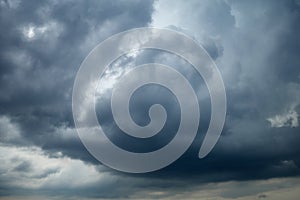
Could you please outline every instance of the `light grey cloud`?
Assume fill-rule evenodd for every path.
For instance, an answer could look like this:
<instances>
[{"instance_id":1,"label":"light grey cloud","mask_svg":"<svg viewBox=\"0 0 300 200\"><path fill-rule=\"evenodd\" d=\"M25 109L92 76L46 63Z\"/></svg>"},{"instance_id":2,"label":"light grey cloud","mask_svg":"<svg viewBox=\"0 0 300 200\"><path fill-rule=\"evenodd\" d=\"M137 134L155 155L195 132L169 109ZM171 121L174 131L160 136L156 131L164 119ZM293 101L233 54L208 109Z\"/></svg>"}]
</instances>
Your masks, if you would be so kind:
<instances>
[{"instance_id":1,"label":"light grey cloud","mask_svg":"<svg viewBox=\"0 0 300 200\"><path fill-rule=\"evenodd\" d=\"M299 147L300 79L299 63L300 33L299 24L300 18L298 1L206 1L155 1L153 6L153 1L64 1L35 1L1 0L0 5L0 144L1 151L0 180L0 194L9 199L17 199L21 197L9 195L29 195L31 199L37 198L53 199L100 198L175 199L204 197L208 199L251 199L266 197L266 199L296 199L299 195L299 178L275 178L267 180L253 180L299 175ZM74 78L77 70L84 58L95 45L112 34L128 29L148 25L172 28L190 35L201 43L218 65L224 79L228 97L228 113L225 128L221 138L213 152L204 160L198 160L197 153L210 117L210 105L207 90L201 78L197 76L187 63L175 56L157 51L147 51L131 55L108 70L104 80L107 84L102 88L106 95L102 103L106 105L110 89L127 68L147 62L156 62L172 66L184 74L191 82L200 100L201 114L201 128L193 146L183 157L171 166L157 173L135 176L113 172L101 165L89 155L77 137L73 124L71 109L71 97ZM136 93L132 101L139 106L132 107L132 116L135 121L142 124L147 124L147 107L154 102L165 104L170 116L165 132L171 137L176 127L179 109L175 99L166 91L157 87L149 87ZM102 123L116 134L120 133L114 126L107 106L103 111ZM167 139L155 138L156 148L165 143ZM118 144L129 147L132 143L122 139ZM147 148L147 145L140 145L133 143L133 148Z\"/></svg>"},{"instance_id":2,"label":"light grey cloud","mask_svg":"<svg viewBox=\"0 0 300 200\"><path fill-rule=\"evenodd\" d=\"M293 110L292 110L288 112L288 113L280 115L276 115L273 117L268 118L267 120L271 123L271 127L278 127L276 128L282 127L286 127L284 126L290 127L294 127L294 128L299 126L298 120L298 116L299 117L297 112Z\"/></svg>"}]
</instances>

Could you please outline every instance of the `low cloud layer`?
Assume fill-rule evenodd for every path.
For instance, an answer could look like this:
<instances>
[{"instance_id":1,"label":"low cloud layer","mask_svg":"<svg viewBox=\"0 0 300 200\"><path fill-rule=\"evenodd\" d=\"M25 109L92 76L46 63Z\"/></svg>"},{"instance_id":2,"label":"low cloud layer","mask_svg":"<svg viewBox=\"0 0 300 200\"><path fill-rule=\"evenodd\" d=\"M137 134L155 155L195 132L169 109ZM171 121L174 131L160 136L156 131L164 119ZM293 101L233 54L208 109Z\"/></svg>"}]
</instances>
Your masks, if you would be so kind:
<instances>
[{"instance_id":1,"label":"low cloud layer","mask_svg":"<svg viewBox=\"0 0 300 200\"><path fill-rule=\"evenodd\" d=\"M7 199L99 199L104 198L171 199L194 198L221 199L295 199L299 196L300 152L299 142L300 88L299 54L300 50L300 1L240 1L222 0L185 2L164 0L160 1L36 1L0 0L0 163L0 199ZM148 109L151 104L160 103L165 106L169 116L166 126L160 136L140 144L117 136L122 133L114 123L109 105L111 89L126 70L143 63L155 62L172 66L188 78L196 92L200 101L201 119L198 135L190 149L176 162L164 169L150 174L134 175L119 173L104 166L89 154L78 138L72 117L71 102L72 89L75 76L83 59L97 44L113 34L129 29L145 26L166 27L184 33L197 40L207 51L220 69L226 87L228 108L225 126L219 141L209 156L201 160L197 157L200 146L210 118L210 104L208 92L202 79L195 72L191 65L169 53L153 50L140 51L123 56L105 72L100 89L103 96L98 112L102 114L99 120L116 144L134 151L146 151L160 147L170 140L178 127L179 106L173 95L166 90L155 86L142 88L134 94L131 104L132 117L139 124L144 125L149 122Z\"/></svg>"}]
</instances>

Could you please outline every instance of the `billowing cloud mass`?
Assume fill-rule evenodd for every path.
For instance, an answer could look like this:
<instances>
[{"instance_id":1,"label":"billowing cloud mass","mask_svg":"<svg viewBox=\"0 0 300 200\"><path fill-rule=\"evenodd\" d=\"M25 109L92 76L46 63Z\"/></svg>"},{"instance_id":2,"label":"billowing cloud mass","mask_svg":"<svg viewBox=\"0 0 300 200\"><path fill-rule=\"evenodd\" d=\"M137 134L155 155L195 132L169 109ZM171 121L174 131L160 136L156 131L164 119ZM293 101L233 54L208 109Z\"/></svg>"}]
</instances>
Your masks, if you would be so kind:
<instances>
[{"instance_id":1,"label":"billowing cloud mass","mask_svg":"<svg viewBox=\"0 0 300 200\"><path fill-rule=\"evenodd\" d=\"M300 105L300 4L299 0L233 1L229 0L177 1L168 0L146 1L76 1L34 1L0 0L0 199L141 199L291 199L298 200L300 185L300 129L299 125ZM140 64L155 62L172 66L187 78L196 92L200 102L201 120L197 137L189 150L178 160L171 165L156 172L138 175L127 174L115 171L103 165L90 155L78 138L72 117L72 88L76 73L85 57L97 44L113 34L133 28L151 26L172 29L186 34L198 41L206 50L218 66L223 78L227 95L227 113L225 126L220 139L212 152L205 159L198 159L197 155L210 119L210 103L208 91L201 77L196 74L192 66L180 58L170 53L154 50L143 50L124 55L114 62L103 76L99 88L101 98L97 105L98 119L112 141L123 148L135 152L147 152L160 148L170 141L178 128L180 108L173 94L166 89L153 85L142 87L134 93L130 106L132 117L137 124L142 125L149 123L148 110L152 104L159 103L165 106L168 116L165 126L159 134L148 140L143 141L125 135L116 125L113 119L110 107L110 97L113 86L126 71Z\"/></svg>"}]
</instances>

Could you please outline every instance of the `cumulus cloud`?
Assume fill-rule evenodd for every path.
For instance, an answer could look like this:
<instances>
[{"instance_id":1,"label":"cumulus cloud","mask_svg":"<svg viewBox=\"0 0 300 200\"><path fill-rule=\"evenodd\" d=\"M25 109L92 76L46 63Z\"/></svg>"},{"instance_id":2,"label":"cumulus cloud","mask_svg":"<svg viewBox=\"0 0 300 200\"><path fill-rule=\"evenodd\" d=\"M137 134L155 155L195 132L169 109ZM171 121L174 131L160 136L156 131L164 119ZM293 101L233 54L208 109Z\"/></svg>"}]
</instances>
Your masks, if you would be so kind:
<instances>
[{"instance_id":1,"label":"cumulus cloud","mask_svg":"<svg viewBox=\"0 0 300 200\"><path fill-rule=\"evenodd\" d=\"M299 40L297 36L300 30L296 28L299 23L299 6L292 1L280 2L265 1L262 3L258 1L247 2L229 1L194 1L190 4L180 1L173 3L166 1L158 1L155 5L156 9L153 15L153 25L163 27L174 27L178 30L182 29L200 42L215 60L222 74L225 84L228 101L227 117L225 127L221 138L212 154L210 159L220 159L220 155L231 157L228 162L232 161L241 169L240 163L232 160L246 160L248 170L253 167L249 160L268 159L263 165L268 168L272 162L279 162L285 158L290 151L299 152L298 145L292 141L297 138L298 129L296 111L289 114L276 116L280 113L285 113L289 108L299 106L300 99L299 92L299 69L296 58L298 54ZM266 119L273 120L273 124L288 126L293 126L295 129L284 129L285 134L279 135L274 133L274 129L267 123ZM269 141L275 141L280 150L275 151ZM272 154L277 156L271 163L268 158ZM242 151L244 156L238 156ZM276 13L285 13L280 16ZM201 164L195 166L202 168ZM297 155L293 159L298 160ZM293 147L288 146L293 143Z\"/></svg>"},{"instance_id":2,"label":"cumulus cloud","mask_svg":"<svg viewBox=\"0 0 300 200\"><path fill-rule=\"evenodd\" d=\"M100 198L175 199L204 197L210 199L249 199L262 198L281 199L285 196L291 199L297 199L299 187L299 178L282 178L299 176L299 153L300 73L299 69L300 27L299 2L290 0L284 1L251 1L247 2L226 0L184 1L119 1L115 2L103 1L36 1L0 0L0 114L0 161L0 195L9 199L11 195L26 195L32 199L40 197L44 199L61 198L60 194L65 198ZM111 88L126 71L136 65L152 62L156 62L172 66L183 74L190 81L200 100L201 118L199 133L191 148L177 162L159 172L137 176L114 172L103 166L88 153L78 138L73 122L71 108L71 100L73 81L81 62L93 47L112 34L132 28L149 25L170 28L188 34L202 44L217 64L222 74L227 92L228 112L225 127L221 137L215 148L207 158L199 161L197 154L210 118L210 104L208 91L202 79L195 72L190 65L178 57L158 51L148 50L131 53L120 58L108 69L102 78L102 87L97 88L104 98L99 109L101 113L100 122L108 132L112 132L112 141L126 149L144 151L160 147L168 142L176 131L179 118L179 108L175 98L166 90L156 87L146 87L136 92L132 99L131 108L133 120L142 125L149 123L148 108L154 103L160 103L166 106L168 117L165 128L159 137L145 143L120 136L122 132L117 128L113 120L109 106Z\"/></svg>"}]
</instances>

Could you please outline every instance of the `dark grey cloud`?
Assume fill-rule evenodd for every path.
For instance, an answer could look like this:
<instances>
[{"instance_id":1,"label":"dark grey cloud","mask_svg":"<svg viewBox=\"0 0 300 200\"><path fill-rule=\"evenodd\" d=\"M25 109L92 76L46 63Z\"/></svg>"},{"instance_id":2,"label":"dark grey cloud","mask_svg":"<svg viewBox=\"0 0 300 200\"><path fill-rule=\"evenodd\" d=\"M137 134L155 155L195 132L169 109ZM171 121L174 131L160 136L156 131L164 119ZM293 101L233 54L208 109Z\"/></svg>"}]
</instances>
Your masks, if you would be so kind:
<instances>
[{"instance_id":1,"label":"dark grey cloud","mask_svg":"<svg viewBox=\"0 0 300 200\"><path fill-rule=\"evenodd\" d=\"M188 3L181 1L118 1L114 2L106 1L0 1L0 113L0 136L2 148L30 148L34 146L40 148L44 159L54 159L58 167L51 166L40 171L36 169L33 161L25 156L16 163L11 162L0 169L0 195L17 194L31 194L35 189L23 187L15 189L6 183L10 175L17 180L21 177L28 180L52 180L44 183L36 194L76 196L84 197L123 198L147 196L151 198L170 197L174 193L180 194L208 183L232 180L244 181L276 177L299 176L300 170L299 124L300 106L300 73L299 69L300 31L300 4L295 1L192 1ZM199 148L208 125L210 116L210 103L207 89L201 79L188 63L169 53L152 50L143 51L136 57L124 56L121 62L110 68L107 73L107 78L122 75L122 71L143 63L156 62L173 66L189 79L200 100L201 118L199 133L190 149L177 161L165 169L150 174L132 175L110 171L99 164L82 145L74 129L71 110L71 97L74 78L82 60L94 46L112 34L129 29L149 25L168 27L187 34L199 41L218 65L224 79L228 101L228 111L225 126L221 137L214 150L205 158L201 160L197 158ZM158 136L147 141L135 140L123 134L114 123L109 106L109 96L111 91L109 86L99 108L101 115L99 119L114 142L126 149L139 152L153 150L162 146L171 140L178 126L179 108L175 98L166 89L155 86L147 86L136 92L132 99L131 105L132 117L138 124L145 125L150 121L147 114L150 104L161 103L166 107L169 117L165 127ZM104 177L104 182L97 180L80 185L67 187L62 180L56 181L50 179L61 173L64 180L65 166L59 161L68 158L84 162L87 166L99 168L99 175L106 172L110 177ZM258 194L265 191L254 188L255 192L245 189L241 193L230 191L219 196L226 198L236 198L254 193L256 198L268 198L269 194ZM162 189L169 192L161 195L152 192ZM15 174L10 174L6 167L12 165ZM25 174L31 174L31 179L26 179ZM79 171L74 168L65 171Z\"/></svg>"},{"instance_id":2,"label":"dark grey cloud","mask_svg":"<svg viewBox=\"0 0 300 200\"><path fill-rule=\"evenodd\" d=\"M299 19L299 6L292 1L280 2L265 1L264 3L256 2L243 3L234 1L221 2L208 1L210 2L196 2L193 7L178 2L179 16L185 14L191 17L174 19L173 23L183 27L187 30L194 30L189 34L198 36L199 41L207 41L207 37L211 38L223 51L221 56L215 59L224 77L228 101L228 112L224 131L217 145L210 156L201 161L194 157L188 156L176 165L171 167L175 175L177 169L186 169L194 175L198 172L201 178L209 173L208 177L216 180L229 179L247 179L266 178L274 176L287 176L299 174L299 167L294 165L289 167L284 166L284 160L292 160L295 164L298 159L299 149L295 140L299 140L299 126L278 128L272 127L267 119L278 114L286 115L291 110L296 110L299 103L299 70L297 62L293 56L300 53L293 47L299 45L298 29ZM203 17L201 12L195 11L199 9L211 8L215 10L209 13L205 12L208 16ZM224 21L226 27L218 26L219 30L210 29L211 24L217 25ZM288 67L290 71L284 75L280 72ZM156 24L161 25L160 18L158 13ZM222 21L218 15L220 9L222 14ZM285 13L280 16L276 13ZM190 152L196 154L191 148Z\"/></svg>"},{"instance_id":3,"label":"dark grey cloud","mask_svg":"<svg viewBox=\"0 0 300 200\"><path fill-rule=\"evenodd\" d=\"M277 61L279 53L287 56L286 62L294 69L291 73L299 74L297 61L292 59L298 52L293 48L281 49L282 43L286 43L286 38L295 43L299 43L295 28L299 21L299 7L292 2L288 3L273 2L246 4L236 2L224 3L207 2L205 3L194 3L194 7L183 4L177 12L192 13L192 17L181 18L176 22L178 26L182 25L187 29L194 31L200 41L204 40L204 46L215 60L223 73L227 91L228 101L228 113L224 131L218 144L209 157L202 160L197 159L197 152L205 132L205 123L199 131L199 136L190 150L180 159L172 165L157 173L158 176L170 175L170 177L179 176L199 176L203 182L214 180L218 181L232 179L239 180L299 175L299 169L297 165L299 152L298 142L299 136L299 126L291 127L273 127L269 120L279 114L286 115L292 110L296 112L299 102L299 79L295 82L287 77L288 81L282 79L279 75L278 69L284 69L286 66ZM184 74L190 74L192 70L181 70L188 68L185 62L176 67L176 63L180 63L176 58L165 55L160 57L152 53L146 53L134 64L139 64L140 59L149 63L154 60L178 68ZM202 9L217 6L225 18L226 26L219 30L210 29L211 23L217 26L219 22L218 10L214 10L205 18L195 10L204 5ZM137 106L137 112L141 112L146 118L138 117L147 121L147 115L144 111L147 105ZM196 85L202 81L195 77L189 77L192 83ZM145 98L151 101L153 94L144 91ZM209 113L207 109L202 116L208 121ZM284 16L274 16L278 12L285 12ZM112 125L112 118L107 117L108 124ZM203 107L210 105L205 98ZM171 111L176 115L176 108ZM286 166L286 162L294 164ZM200 20L189 21L191 18ZM199 21L203 20L204 27ZM105 108L110 107L108 102ZM132 113L134 119L136 113ZM276 26L273 21L277 21ZM291 54L291 59L287 58ZM120 131L114 133L121 134Z\"/></svg>"},{"instance_id":4,"label":"dark grey cloud","mask_svg":"<svg viewBox=\"0 0 300 200\"><path fill-rule=\"evenodd\" d=\"M71 110L71 95L74 77L83 59L94 46L107 37L114 33L136 27L144 26L151 22L152 1L143 2L135 1L130 2L120 1L116 3L105 1L80 1L70 2L34 1L26 2L10 1L1 3L1 4L1 22L2 31L0 36L1 46L1 74L0 81L1 92L0 96L1 114L9 116L20 124L22 134L24 139L50 150L52 149L66 151L66 154L82 157L88 155L77 138L65 141L52 134L56 127L66 124L66 126L73 126Z\"/></svg>"}]
</instances>

